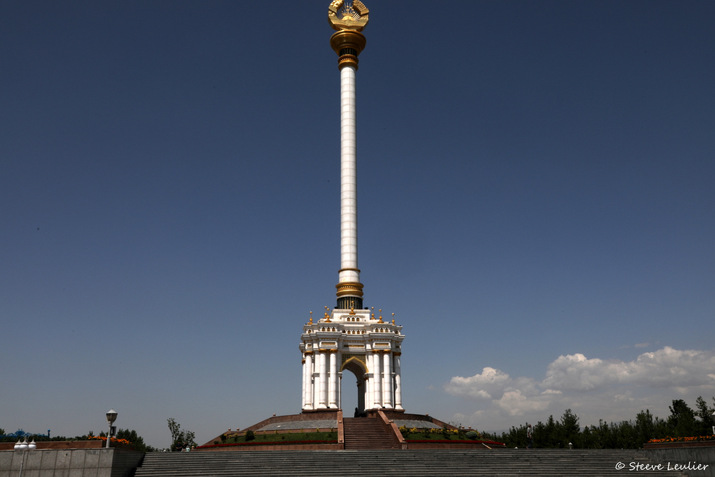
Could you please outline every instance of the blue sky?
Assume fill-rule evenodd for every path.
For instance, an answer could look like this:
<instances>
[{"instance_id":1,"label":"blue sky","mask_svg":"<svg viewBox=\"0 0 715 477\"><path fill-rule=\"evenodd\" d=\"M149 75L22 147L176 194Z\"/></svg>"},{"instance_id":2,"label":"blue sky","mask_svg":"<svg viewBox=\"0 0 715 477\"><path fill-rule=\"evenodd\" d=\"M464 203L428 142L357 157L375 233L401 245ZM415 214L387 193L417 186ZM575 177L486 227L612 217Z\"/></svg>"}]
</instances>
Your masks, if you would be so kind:
<instances>
[{"instance_id":1,"label":"blue sky","mask_svg":"<svg viewBox=\"0 0 715 477\"><path fill-rule=\"evenodd\" d=\"M395 315L405 334L402 370L405 409L488 431L559 416L569 407L587 424L633 418L642 408L666 418L671 399L715 396L715 219L715 75L712 1L619 1L386 2L374 0L357 78L360 265L366 304ZM339 74L327 22L328 1L292 2L169 1L73 2L4 1L0 18L0 199L3 205L0 235L0 344L6 361L0 376L0 428L72 436L105 429L104 414L111 406L119 412L117 427L135 429L153 447L170 444L166 418L174 417L202 443L229 428L246 427L274 414L299 413L301 381L299 335L310 312L334 306L339 256ZM345 391L344 408L352 409L356 398Z\"/></svg>"}]
</instances>

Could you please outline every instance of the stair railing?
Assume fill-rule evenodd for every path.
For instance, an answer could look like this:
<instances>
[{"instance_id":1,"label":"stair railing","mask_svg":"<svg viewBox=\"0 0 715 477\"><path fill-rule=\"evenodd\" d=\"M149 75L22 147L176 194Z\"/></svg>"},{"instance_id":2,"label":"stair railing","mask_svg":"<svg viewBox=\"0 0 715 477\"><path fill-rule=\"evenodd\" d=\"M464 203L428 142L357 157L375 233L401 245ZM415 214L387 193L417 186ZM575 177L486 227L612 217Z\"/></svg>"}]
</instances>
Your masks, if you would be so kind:
<instances>
[{"instance_id":1,"label":"stair railing","mask_svg":"<svg viewBox=\"0 0 715 477\"><path fill-rule=\"evenodd\" d=\"M387 426L393 436L397 441L399 443L400 449L407 449L408 447L407 442L402 435L394 421L388 419L384 412L382 410L378 410L378 415L384 425Z\"/></svg>"}]
</instances>

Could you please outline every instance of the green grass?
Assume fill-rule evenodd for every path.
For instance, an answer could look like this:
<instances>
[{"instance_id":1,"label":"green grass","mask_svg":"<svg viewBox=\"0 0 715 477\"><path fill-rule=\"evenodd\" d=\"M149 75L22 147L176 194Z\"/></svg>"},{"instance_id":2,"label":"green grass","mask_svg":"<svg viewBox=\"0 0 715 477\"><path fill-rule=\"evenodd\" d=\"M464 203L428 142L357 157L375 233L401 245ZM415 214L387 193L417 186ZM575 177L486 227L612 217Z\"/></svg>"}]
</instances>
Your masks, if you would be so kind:
<instances>
[{"instance_id":1,"label":"green grass","mask_svg":"<svg viewBox=\"0 0 715 477\"><path fill-rule=\"evenodd\" d=\"M222 442L226 444L251 442L258 443L283 442L308 441L337 442L337 431L331 431L329 432L311 432L289 433L267 434L256 434L255 439L247 441L245 440L245 436L241 436L229 438Z\"/></svg>"}]
</instances>

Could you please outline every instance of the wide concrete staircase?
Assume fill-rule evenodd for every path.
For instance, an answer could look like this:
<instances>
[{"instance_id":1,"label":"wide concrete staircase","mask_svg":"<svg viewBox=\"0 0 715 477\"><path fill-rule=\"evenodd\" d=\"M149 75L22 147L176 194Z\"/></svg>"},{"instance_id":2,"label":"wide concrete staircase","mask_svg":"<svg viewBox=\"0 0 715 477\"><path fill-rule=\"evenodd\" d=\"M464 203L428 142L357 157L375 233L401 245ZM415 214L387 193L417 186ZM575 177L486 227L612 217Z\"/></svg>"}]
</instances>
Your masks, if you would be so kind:
<instances>
[{"instance_id":1,"label":"wide concrete staircase","mask_svg":"<svg viewBox=\"0 0 715 477\"><path fill-rule=\"evenodd\" d=\"M545 476L572 476L579 475L594 476L634 474L640 475L683 476L689 474L674 472L629 471L631 463L659 464L650 460L647 451L629 450L603 450L496 449L492 450L415 450L323 451L241 451L173 453L147 453L142 466L137 469L136 477L281 476L450 476L507 476L522 475ZM620 472L616 467L622 464L626 466ZM694 476L703 474L694 471Z\"/></svg>"},{"instance_id":2,"label":"wide concrete staircase","mask_svg":"<svg viewBox=\"0 0 715 477\"><path fill-rule=\"evenodd\" d=\"M399 449L399 443L396 438L380 419L374 418L345 418L343 422L344 428L345 450L392 449Z\"/></svg>"}]
</instances>

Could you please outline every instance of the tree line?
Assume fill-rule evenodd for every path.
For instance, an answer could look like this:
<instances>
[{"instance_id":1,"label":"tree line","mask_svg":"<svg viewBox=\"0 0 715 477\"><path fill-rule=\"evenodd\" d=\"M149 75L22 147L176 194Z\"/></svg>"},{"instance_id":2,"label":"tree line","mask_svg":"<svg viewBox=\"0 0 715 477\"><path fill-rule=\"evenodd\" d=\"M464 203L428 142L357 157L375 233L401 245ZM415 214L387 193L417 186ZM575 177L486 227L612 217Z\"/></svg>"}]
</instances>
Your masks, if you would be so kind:
<instances>
[{"instance_id":1,"label":"tree line","mask_svg":"<svg viewBox=\"0 0 715 477\"><path fill-rule=\"evenodd\" d=\"M670 414L666 420L656 417L647 409L638 413L634 420L607 423L600 419L598 425L580 427L578 416L570 409L566 409L558 421L551 414L545 423L540 421L532 425L534 447L549 448L568 448L570 442L574 448L590 448L613 449L628 448L637 449L650 440L666 438L712 436L715 423L713 410L702 397L697 397L695 411L682 399L673 400L669 408ZM527 434L528 422L517 427L513 426L507 431L502 433L482 433L483 437L504 443L509 447L526 447L528 443Z\"/></svg>"},{"instance_id":2,"label":"tree line","mask_svg":"<svg viewBox=\"0 0 715 477\"><path fill-rule=\"evenodd\" d=\"M52 441L72 441L85 440L96 437L93 431L89 431L87 434L70 438L63 436L59 436L50 437L48 431L48 435L33 433L28 433L21 429L11 434L6 434L5 430L0 427L0 442L14 442L20 439L34 440L35 442ZM180 425L173 417L167 420L172 442L170 450L175 451L180 451L188 447L196 446L195 437L195 433L188 430L182 430ZM123 429L118 429L114 437L128 441L134 449L143 452L152 452L157 451L157 449L147 445L142 437L138 435L135 430ZM99 432L98 437L106 438L106 432Z\"/></svg>"},{"instance_id":3,"label":"tree line","mask_svg":"<svg viewBox=\"0 0 715 477\"><path fill-rule=\"evenodd\" d=\"M0 442L14 442L20 439L34 440L36 442L59 441L73 441L86 440L96 435L91 431L84 435L71 438L59 435L53 437L43 434L28 433L20 429L10 435L5 433L4 429L0 428ZM113 437L129 441L135 450L146 452L155 451L153 447L146 445L142 437L138 435L135 430L123 429L118 429L116 433ZM97 436L106 438L106 432L100 432Z\"/></svg>"}]
</instances>

